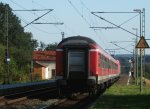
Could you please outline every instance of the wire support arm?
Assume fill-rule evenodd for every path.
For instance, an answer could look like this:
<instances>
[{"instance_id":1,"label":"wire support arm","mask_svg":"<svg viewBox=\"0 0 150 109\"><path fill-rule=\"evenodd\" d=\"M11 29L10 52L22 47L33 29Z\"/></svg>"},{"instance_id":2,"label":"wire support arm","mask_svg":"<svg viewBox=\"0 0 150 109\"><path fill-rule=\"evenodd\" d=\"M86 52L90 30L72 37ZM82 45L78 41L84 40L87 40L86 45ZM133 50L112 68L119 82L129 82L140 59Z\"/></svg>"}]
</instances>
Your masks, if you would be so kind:
<instances>
[{"instance_id":1,"label":"wire support arm","mask_svg":"<svg viewBox=\"0 0 150 109\"><path fill-rule=\"evenodd\" d=\"M50 22L43 23L41 22L36 22L31 24L48 24L59 25L63 25L65 23L59 22L54 23Z\"/></svg>"},{"instance_id":2,"label":"wire support arm","mask_svg":"<svg viewBox=\"0 0 150 109\"><path fill-rule=\"evenodd\" d=\"M114 43L110 42L111 43L120 48L132 54L133 52L130 51Z\"/></svg>"},{"instance_id":3,"label":"wire support arm","mask_svg":"<svg viewBox=\"0 0 150 109\"><path fill-rule=\"evenodd\" d=\"M43 17L44 16L54 10L52 9L50 10L37 18L32 21L24 26L24 28L36 21Z\"/></svg>"},{"instance_id":4,"label":"wire support arm","mask_svg":"<svg viewBox=\"0 0 150 109\"><path fill-rule=\"evenodd\" d=\"M93 15L101 19L102 20L106 21L107 22L123 30L137 37L141 37L125 29L120 26L113 23L107 20L102 17L99 16L94 13L96 12L91 12Z\"/></svg>"}]
</instances>

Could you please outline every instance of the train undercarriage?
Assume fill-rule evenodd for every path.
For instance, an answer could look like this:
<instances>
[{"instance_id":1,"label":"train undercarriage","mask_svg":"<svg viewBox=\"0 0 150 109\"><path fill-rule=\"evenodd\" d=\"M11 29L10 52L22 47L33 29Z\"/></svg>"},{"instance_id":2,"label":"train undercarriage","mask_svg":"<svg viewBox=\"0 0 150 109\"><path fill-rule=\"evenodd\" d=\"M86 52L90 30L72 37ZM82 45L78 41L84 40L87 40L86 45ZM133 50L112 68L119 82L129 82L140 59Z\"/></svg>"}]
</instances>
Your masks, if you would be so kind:
<instances>
[{"instance_id":1,"label":"train undercarriage","mask_svg":"<svg viewBox=\"0 0 150 109\"><path fill-rule=\"evenodd\" d=\"M90 96L96 95L96 94L104 91L112 85L117 81L118 81L119 77L115 77L115 78L110 79L104 82L98 83L94 82L96 81L90 80L86 80L88 81L84 80L85 81L87 82L82 82L78 80L74 81L65 80L61 79L57 80L57 89L59 98L67 97L71 97L73 94L78 93L89 93Z\"/></svg>"}]
</instances>

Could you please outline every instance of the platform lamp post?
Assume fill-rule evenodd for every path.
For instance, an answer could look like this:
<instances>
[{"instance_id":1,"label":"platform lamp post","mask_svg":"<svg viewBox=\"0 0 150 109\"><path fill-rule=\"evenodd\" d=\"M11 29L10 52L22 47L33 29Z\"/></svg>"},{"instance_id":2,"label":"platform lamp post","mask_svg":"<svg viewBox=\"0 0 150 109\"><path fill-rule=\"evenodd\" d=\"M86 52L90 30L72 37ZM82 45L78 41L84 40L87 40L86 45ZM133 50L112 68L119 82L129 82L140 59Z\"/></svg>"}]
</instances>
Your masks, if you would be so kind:
<instances>
[{"instance_id":1,"label":"platform lamp post","mask_svg":"<svg viewBox=\"0 0 150 109\"><path fill-rule=\"evenodd\" d=\"M138 28L131 28L136 31L136 36L137 34L135 42L135 49L134 47L135 51L135 80L136 78L135 82L137 86L138 84L138 48L137 50L136 46L138 42L138 36L137 38L138 34Z\"/></svg>"}]
</instances>

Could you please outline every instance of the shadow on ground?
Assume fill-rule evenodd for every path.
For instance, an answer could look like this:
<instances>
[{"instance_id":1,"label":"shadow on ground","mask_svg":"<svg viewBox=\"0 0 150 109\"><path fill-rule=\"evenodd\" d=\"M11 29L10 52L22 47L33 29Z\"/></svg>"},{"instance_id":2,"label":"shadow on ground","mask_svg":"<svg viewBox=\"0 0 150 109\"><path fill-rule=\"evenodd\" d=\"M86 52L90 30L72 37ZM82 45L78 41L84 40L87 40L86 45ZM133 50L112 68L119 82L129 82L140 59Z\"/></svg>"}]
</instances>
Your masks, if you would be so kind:
<instances>
[{"instance_id":1,"label":"shadow on ground","mask_svg":"<svg viewBox=\"0 0 150 109\"><path fill-rule=\"evenodd\" d=\"M126 96L120 95L103 95L103 96L99 98L97 102L92 106L91 107L90 109L150 109L150 95L124 95Z\"/></svg>"}]
</instances>

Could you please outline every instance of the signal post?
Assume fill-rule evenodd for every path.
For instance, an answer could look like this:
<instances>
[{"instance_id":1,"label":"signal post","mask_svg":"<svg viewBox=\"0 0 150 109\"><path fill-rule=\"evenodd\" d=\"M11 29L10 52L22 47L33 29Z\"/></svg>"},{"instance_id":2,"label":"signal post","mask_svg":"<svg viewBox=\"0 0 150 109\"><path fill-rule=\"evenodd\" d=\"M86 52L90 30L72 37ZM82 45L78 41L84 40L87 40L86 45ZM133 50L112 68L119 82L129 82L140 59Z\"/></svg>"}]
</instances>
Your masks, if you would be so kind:
<instances>
[{"instance_id":1,"label":"signal post","mask_svg":"<svg viewBox=\"0 0 150 109\"><path fill-rule=\"evenodd\" d=\"M140 91L142 94L143 90L143 57L145 49L145 48L149 48L149 46L144 37L143 35L141 38L140 36L140 39L136 46L136 48L140 49L140 69L141 67L140 71L141 69L140 76Z\"/></svg>"}]
</instances>

